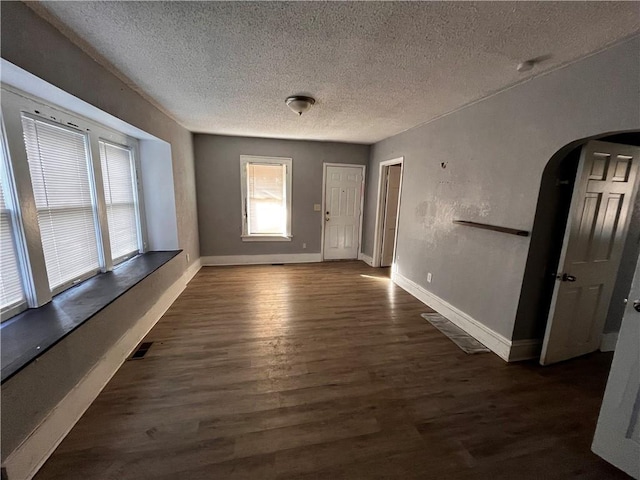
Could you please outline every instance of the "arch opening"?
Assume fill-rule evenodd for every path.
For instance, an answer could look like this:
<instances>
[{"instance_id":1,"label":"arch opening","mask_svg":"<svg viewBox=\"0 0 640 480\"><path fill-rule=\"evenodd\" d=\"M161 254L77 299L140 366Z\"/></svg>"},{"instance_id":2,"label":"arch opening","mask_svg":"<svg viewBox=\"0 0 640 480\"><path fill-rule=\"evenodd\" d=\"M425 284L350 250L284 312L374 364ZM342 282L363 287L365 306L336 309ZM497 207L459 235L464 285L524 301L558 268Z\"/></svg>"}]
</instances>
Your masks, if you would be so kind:
<instances>
[{"instance_id":1,"label":"arch opening","mask_svg":"<svg viewBox=\"0 0 640 480\"><path fill-rule=\"evenodd\" d=\"M640 130L620 132L612 132L581 139L567 144L552 156L543 171L529 249L512 338L514 340L540 340L544 337L555 284L555 275L558 268L579 161L582 147L592 140L629 145L640 146ZM614 288L603 333L618 332L624 310L624 301L629 291L633 277L635 262L640 252L640 192L632 205L631 219L623 250L621 263L616 276Z\"/></svg>"}]
</instances>

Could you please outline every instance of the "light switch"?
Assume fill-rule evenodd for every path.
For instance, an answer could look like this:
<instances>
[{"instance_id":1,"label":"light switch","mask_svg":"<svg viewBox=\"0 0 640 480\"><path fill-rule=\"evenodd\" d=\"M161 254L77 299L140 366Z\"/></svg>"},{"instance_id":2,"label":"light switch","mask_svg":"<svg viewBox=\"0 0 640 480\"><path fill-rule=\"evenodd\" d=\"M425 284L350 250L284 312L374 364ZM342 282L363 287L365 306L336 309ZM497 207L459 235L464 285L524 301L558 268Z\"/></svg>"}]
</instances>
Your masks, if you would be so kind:
<instances>
[{"instance_id":1,"label":"light switch","mask_svg":"<svg viewBox=\"0 0 640 480\"><path fill-rule=\"evenodd\" d=\"M321 204L314 204L314 211L321 211Z\"/></svg>"}]
</instances>

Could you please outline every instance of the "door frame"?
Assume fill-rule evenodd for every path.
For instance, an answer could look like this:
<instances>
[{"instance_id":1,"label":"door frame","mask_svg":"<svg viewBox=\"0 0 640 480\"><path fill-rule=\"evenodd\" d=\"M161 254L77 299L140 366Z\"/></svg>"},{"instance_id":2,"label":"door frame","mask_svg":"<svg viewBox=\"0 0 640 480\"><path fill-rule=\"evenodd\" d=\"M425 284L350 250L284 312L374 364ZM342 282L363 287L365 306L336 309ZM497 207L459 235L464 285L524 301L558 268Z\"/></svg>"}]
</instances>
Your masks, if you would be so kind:
<instances>
[{"instance_id":1,"label":"door frame","mask_svg":"<svg viewBox=\"0 0 640 480\"><path fill-rule=\"evenodd\" d=\"M373 267L381 267L382 252L381 251L382 245L384 221L383 217L386 188L384 188L385 184L383 178L385 178L384 173L389 166L400 165L401 169L400 176L400 182L398 203L396 219L396 225L394 243L393 264L395 262L401 204L403 182L404 170L404 156L403 156L380 162L379 167L378 190L377 197L376 214L374 234L374 241L372 263Z\"/></svg>"},{"instance_id":2,"label":"door frame","mask_svg":"<svg viewBox=\"0 0 640 480\"><path fill-rule=\"evenodd\" d=\"M356 259L359 257L361 248L364 211L363 213L364 203L364 196L366 176L366 165L358 164L323 162L322 196L321 211L321 261L325 261L324 256L325 230L325 212L326 206L325 202L327 167L343 167L358 168L362 169L362 179L360 191L360 210L358 234L357 256Z\"/></svg>"}]
</instances>

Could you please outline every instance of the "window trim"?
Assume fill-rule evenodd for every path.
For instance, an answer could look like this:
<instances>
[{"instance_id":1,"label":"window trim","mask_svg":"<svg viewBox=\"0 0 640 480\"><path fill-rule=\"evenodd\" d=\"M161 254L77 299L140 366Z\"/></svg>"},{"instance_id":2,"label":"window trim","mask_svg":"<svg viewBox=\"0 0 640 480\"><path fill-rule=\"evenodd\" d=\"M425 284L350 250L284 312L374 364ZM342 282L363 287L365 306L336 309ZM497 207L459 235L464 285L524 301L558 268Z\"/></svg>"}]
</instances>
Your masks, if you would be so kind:
<instances>
[{"instance_id":1,"label":"window trim","mask_svg":"<svg viewBox=\"0 0 640 480\"><path fill-rule=\"evenodd\" d=\"M138 140L91 120L57 106L5 84L1 84L2 122L6 148L7 163L13 176L16 213L16 217L22 237L18 248L24 252L20 259L22 268L24 289L27 300L26 308L36 308L46 304L56 295L102 272L111 271L115 265L146 251L147 239L142 184L139 175L141 169ZM77 130L85 134L89 153L90 182L97 212L96 231L100 261L100 269L85 274L52 290L49 285L27 155L23 137L22 114L33 118ZM108 234L106 206L99 151L99 140L126 146L131 149L134 157L139 237L139 251L112 262ZM10 315L2 313L2 320L7 319L18 313L12 311Z\"/></svg>"},{"instance_id":2,"label":"window trim","mask_svg":"<svg viewBox=\"0 0 640 480\"><path fill-rule=\"evenodd\" d=\"M47 281L52 297L94 276L104 270L104 260L103 256L104 248L100 232L101 228L101 221L99 213L99 207L98 192L95 184L96 174L93 161L89 135L75 125L65 125L59 122L53 121L40 115L35 115L29 112L20 111L20 124L22 127L22 118L24 117L60 128L75 132L83 136L85 147L88 157L86 158L88 174L88 180L90 191L92 205L91 206L94 222L94 230L96 237L96 248L97 248L99 268L88 271L61 284L53 288L50 287L50 283L47 276ZM36 216L36 220L38 223L38 231L40 234L40 229L38 217L38 208L34 205ZM33 196L33 187L31 183L31 175L29 175L29 184ZM40 238L40 246L42 249L42 242ZM32 272L34 276L36 272Z\"/></svg>"},{"instance_id":3,"label":"window trim","mask_svg":"<svg viewBox=\"0 0 640 480\"><path fill-rule=\"evenodd\" d=\"M11 211L10 220L12 224L12 230L23 289L24 298L23 302L15 303L0 310L0 323L28 309L30 305L36 302L36 295L30 265L21 207L16 186L16 180L11 160L7 134L5 126L4 114L0 110L0 141L2 142L0 158L1 165L0 169L4 174L4 186L7 204Z\"/></svg>"},{"instance_id":4,"label":"window trim","mask_svg":"<svg viewBox=\"0 0 640 480\"><path fill-rule=\"evenodd\" d=\"M134 206L136 217L138 251L135 250L115 258L111 257L111 269L123 262L145 251L146 242L143 233L145 231L143 222L144 214L141 198L142 197L141 184L139 177L140 166L139 161L138 144L127 137L120 140L126 140L123 142L117 142L111 139L103 138L101 135L98 139L98 146L100 142L129 150L133 158L132 167L132 176L135 187L134 192ZM106 196L103 191L103 196L105 207L105 221L103 225L107 227L102 233L108 237L108 220L106 210ZM104 191L104 182L102 169L100 173ZM112 252L109 240L109 253L113 253ZM101 158L97 159L101 164ZM107 249L104 249L106 254Z\"/></svg>"},{"instance_id":5,"label":"window trim","mask_svg":"<svg viewBox=\"0 0 640 480\"><path fill-rule=\"evenodd\" d=\"M284 157L254 156L252 155L240 155L241 184L241 201L242 231L241 238L243 242L282 242L291 241L293 237L292 232L292 170L292 158ZM249 234L248 229L248 184L247 166L250 164L275 165L284 165L286 170L285 187L285 197L287 217L286 220L286 231L282 234Z\"/></svg>"}]
</instances>

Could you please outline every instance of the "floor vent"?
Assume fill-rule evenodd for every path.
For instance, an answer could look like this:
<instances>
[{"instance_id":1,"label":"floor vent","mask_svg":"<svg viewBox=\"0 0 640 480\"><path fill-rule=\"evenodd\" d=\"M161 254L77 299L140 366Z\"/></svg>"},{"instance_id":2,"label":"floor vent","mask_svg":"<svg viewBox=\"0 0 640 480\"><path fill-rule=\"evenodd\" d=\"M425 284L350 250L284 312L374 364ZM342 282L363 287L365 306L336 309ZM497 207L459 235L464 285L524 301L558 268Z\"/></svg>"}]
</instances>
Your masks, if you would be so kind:
<instances>
[{"instance_id":1,"label":"floor vent","mask_svg":"<svg viewBox=\"0 0 640 480\"><path fill-rule=\"evenodd\" d=\"M284 266L284 264L282 263L273 263L270 265L275 266Z\"/></svg>"},{"instance_id":2,"label":"floor vent","mask_svg":"<svg viewBox=\"0 0 640 480\"><path fill-rule=\"evenodd\" d=\"M142 342L130 358L130 360L141 359L145 356L147 352L153 343L154 342Z\"/></svg>"}]
</instances>

